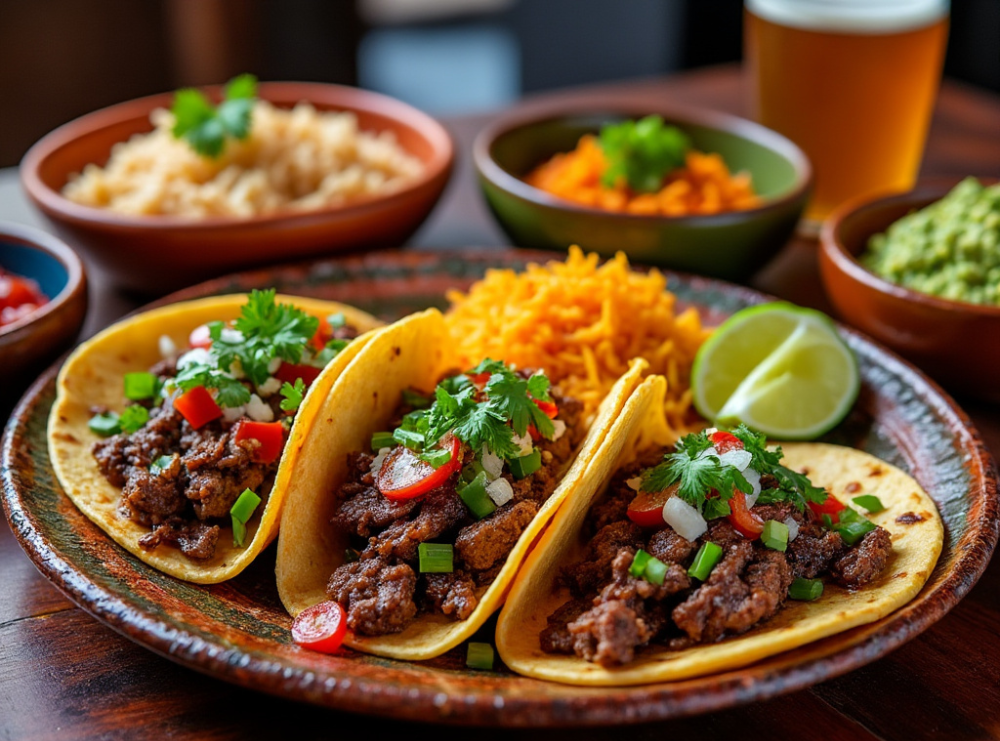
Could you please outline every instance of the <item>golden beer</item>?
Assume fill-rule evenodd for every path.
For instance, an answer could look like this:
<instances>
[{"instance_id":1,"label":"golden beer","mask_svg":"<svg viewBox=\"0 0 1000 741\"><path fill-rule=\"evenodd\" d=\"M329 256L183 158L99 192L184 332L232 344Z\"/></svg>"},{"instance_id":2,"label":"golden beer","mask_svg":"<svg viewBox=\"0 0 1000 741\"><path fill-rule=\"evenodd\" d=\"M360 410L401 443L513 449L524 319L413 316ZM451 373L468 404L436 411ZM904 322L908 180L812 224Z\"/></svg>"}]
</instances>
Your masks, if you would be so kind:
<instances>
[{"instance_id":1,"label":"golden beer","mask_svg":"<svg viewBox=\"0 0 1000 741\"><path fill-rule=\"evenodd\" d=\"M756 116L761 123L789 137L806 151L815 169L815 190L806 214L807 221L817 224L845 200L862 194L911 189L917 176L941 72L947 34L948 0L747 0L745 18L746 53L755 90Z\"/></svg>"}]
</instances>

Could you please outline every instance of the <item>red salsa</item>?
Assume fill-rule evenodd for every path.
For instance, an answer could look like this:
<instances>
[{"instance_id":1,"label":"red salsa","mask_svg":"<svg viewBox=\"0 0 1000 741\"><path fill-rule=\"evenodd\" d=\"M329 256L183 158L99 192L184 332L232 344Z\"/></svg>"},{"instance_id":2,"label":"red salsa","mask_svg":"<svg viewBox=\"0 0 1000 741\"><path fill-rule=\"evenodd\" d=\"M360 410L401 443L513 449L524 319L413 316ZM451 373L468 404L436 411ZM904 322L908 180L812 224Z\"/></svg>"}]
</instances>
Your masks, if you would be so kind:
<instances>
[{"instance_id":1,"label":"red salsa","mask_svg":"<svg viewBox=\"0 0 1000 741\"><path fill-rule=\"evenodd\" d=\"M48 299L41 291L37 283L33 280L10 273L0 267L0 328L20 319L46 303Z\"/></svg>"}]
</instances>

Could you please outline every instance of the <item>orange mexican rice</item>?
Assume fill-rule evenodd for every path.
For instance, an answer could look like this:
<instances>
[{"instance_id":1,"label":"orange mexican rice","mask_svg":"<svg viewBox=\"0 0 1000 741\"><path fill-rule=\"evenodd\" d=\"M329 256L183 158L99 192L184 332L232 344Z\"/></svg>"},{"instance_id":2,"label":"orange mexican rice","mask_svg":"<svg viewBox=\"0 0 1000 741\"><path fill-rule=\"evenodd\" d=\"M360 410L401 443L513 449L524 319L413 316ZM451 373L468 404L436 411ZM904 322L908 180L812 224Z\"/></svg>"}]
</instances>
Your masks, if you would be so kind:
<instances>
[{"instance_id":1,"label":"orange mexican rice","mask_svg":"<svg viewBox=\"0 0 1000 741\"><path fill-rule=\"evenodd\" d=\"M597 136L587 135L581 138L576 149L570 152L556 155L530 173L525 179L530 185L570 201L604 210L642 215L674 216L703 215L757 207L762 200L754 193L749 172L731 174L721 156L714 153L708 154L690 150L685 154L685 165L668 173L663 180L663 187L656 193L634 193L621 181L613 188L603 187L601 179L608 165Z\"/></svg>"},{"instance_id":2,"label":"orange mexican rice","mask_svg":"<svg viewBox=\"0 0 1000 741\"><path fill-rule=\"evenodd\" d=\"M633 358L643 357L650 363L650 372L666 377L668 388L664 410L665 434L674 437L691 427L689 377L695 353L708 334L694 308L677 313L675 296L666 289L666 279L658 270L642 273L631 271L623 253L599 267L597 254L584 255L578 247L571 247L567 261L532 264L522 273L506 270L491 270L466 293L451 291L448 296L452 305L446 317L464 363L470 366L487 356L521 366L542 369L566 394L585 402L587 413L594 411Z\"/></svg>"}]
</instances>

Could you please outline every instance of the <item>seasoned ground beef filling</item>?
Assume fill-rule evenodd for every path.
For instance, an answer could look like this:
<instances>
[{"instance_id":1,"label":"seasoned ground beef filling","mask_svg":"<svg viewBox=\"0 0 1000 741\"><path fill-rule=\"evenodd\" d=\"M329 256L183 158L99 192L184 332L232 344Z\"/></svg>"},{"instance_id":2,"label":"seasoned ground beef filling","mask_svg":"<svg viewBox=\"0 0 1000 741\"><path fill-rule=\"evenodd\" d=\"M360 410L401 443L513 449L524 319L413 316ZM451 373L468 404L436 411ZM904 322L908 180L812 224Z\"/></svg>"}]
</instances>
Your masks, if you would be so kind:
<instances>
[{"instance_id":1,"label":"seasoned ground beef filling","mask_svg":"<svg viewBox=\"0 0 1000 741\"><path fill-rule=\"evenodd\" d=\"M347 478L337 494L340 501L331 520L333 527L348 533L359 560L339 566L330 577L326 594L346 609L349 628L358 634L374 636L403 631L421 611L437 612L457 621L470 617L478 603L478 594L494 580L525 528L558 485L560 474L583 435L579 417L582 406L574 400L556 397L560 418L568 427L558 441L538 441L542 454L542 468L526 478L515 482L507 472L503 474L515 490L513 499L482 520L476 520L456 492L458 473L445 484L421 498L393 504L376 489L370 469L375 456L364 453L349 454ZM454 572L441 574L419 573L418 544L430 541L454 544Z\"/></svg>"},{"instance_id":2,"label":"seasoned ground beef filling","mask_svg":"<svg viewBox=\"0 0 1000 741\"><path fill-rule=\"evenodd\" d=\"M626 515L627 506L636 493L624 483L639 471L634 467L618 474L604 499L591 509L584 531L591 534L584 560L563 568L559 580L574 596L551 615L539 638L542 651L575 655L610 668L633 661L637 650L654 641L677 650L700 643L709 643L743 633L774 615L782 607L793 579L825 575L846 588L858 588L875 581L886 565L892 548L889 533L879 526L853 547L847 547L837 532L827 530L787 504L761 506L753 509L763 520L795 518L800 531L784 553L764 547L760 540L747 540L724 519L711 520L707 533L695 542L684 539L668 526L654 532L637 527ZM635 553L640 547L669 566L662 587L628 575ZM708 540L723 548L723 556L703 584L690 579L686 573L699 547Z\"/></svg>"}]
</instances>

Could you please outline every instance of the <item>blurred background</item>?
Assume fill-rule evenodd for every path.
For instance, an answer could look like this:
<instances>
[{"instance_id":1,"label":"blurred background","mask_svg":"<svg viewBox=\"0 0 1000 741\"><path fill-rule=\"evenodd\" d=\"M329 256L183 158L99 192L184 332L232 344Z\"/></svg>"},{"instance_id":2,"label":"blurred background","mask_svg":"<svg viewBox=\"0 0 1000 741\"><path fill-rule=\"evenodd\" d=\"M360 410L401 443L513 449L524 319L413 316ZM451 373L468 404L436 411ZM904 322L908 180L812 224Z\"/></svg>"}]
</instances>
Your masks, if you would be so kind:
<instances>
[{"instance_id":1,"label":"blurred background","mask_svg":"<svg viewBox=\"0 0 1000 741\"><path fill-rule=\"evenodd\" d=\"M357 85L397 97L440 117L505 107L527 93L594 82L659 75L690 68L736 61L742 57L742 0L139 0L4 0L0 5L0 166L14 166L33 142L61 123L105 105L182 86L221 82L248 70L264 80L313 80ZM953 0L945 75L1000 93L1000 0Z\"/></svg>"}]
</instances>

